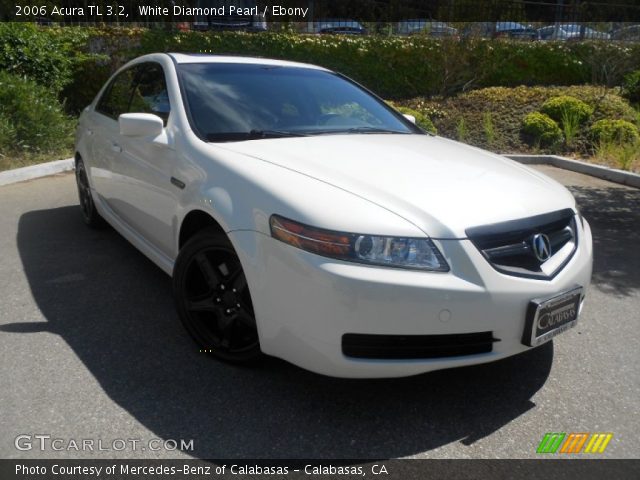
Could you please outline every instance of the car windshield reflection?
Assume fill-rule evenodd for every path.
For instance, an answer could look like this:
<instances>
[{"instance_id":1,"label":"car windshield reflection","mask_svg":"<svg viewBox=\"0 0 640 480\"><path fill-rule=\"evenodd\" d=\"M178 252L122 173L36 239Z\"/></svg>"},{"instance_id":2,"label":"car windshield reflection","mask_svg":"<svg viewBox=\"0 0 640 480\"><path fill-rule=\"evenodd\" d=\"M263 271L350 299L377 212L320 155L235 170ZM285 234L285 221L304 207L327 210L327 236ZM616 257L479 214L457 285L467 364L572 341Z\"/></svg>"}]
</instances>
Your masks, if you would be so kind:
<instances>
[{"instance_id":1,"label":"car windshield reflection","mask_svg":"<svg viewBox=\"0 0 640 480\"><path fill-rule=\"evenodd\" d=\"M333 73L318 69L305 69L290 67L248 64L190 63L179 66L181 84L185 94L192 128L200 137L210 142L237 141L297 136L340 134L400 134L423 133L419 129L390 107L355 84Z\"/></svg>"}]
</instances>

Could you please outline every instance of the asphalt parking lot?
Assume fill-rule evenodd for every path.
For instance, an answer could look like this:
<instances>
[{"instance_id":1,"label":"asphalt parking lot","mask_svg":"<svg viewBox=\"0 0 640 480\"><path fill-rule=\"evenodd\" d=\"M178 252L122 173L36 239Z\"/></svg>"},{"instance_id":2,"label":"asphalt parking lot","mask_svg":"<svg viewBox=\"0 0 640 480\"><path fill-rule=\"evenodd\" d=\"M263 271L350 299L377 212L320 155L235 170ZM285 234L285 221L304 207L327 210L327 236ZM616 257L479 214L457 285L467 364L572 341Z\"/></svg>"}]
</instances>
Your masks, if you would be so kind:
<instances>
[{"instance_id":1,"label":"asphalt parking lot","mask_svg":"<svg viewBox=\"0 0 640 480\"><path fill-rule=\"evenodd\" d=\"M172 304L170 279L111 229L97 232L85 228L80 218L73 175L69 173L0 188L0 458L172 458L187 457L210 458L536 458L535 450L546 432L612 432L614 437L603 456L610 458L640 458L640 191L551 167L536 167L570 186L593 230L596 251L593 281L579 325L549 344L519 356L483 366L436 372L405 379L366 381L332 379L309 373L274 358L253 369L225 365L199 353L180 325ZM17 450L13 441L20 435L43 434L66 440L102 439L109 448L115 439L193 439L194 451L134 451Z\"/></svg>"}]
</instances>

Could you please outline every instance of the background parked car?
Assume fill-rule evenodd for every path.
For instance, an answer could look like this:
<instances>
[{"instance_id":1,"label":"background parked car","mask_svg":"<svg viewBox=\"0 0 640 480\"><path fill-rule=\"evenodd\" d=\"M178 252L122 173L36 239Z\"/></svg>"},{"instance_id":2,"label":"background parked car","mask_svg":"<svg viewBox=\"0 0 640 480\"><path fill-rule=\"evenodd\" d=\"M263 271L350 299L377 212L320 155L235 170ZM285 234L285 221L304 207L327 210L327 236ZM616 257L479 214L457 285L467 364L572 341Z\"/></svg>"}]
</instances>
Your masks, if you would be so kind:
<instances>
[{"instance_id":1,"label":"background parked car","mask_svg":"<svg viewBox=\"0 0 640 480\"><path fill-rule=\"evenodd\" d=\"M606 40L610 39L610 35L607 33L598 31L586 26L579 24L560 24L558 27L568 35L567 40L587 39L594 40ZM583 27L584 29L584 35L583 32Z\"/></svg>"},{"instance_id":2,"label":"background parked car","mask_svg":"<svg viewBox=\"0 0 640 480\"><path fill-rule=\"evenodd\" d=\"M314 23L314 33L323 34L336 34L359 35L363 35L367 34L367 31L362 24L357 21L350 19L321 19Z\"/></svg>"},{"instance_id":3,"label":"background parked car","mask_svg":"<svg viewBox=\"0 0 640 480\"><path fill-rule=\"evenodd\" d=\"M550 40L557 40L564 41L570 38L570 35L566 31L559 27L555 25L547 26L538 29L538 39L543 41Z\"/></svg>"},{"instance_id":4,"label":"background parked car","mask_svg":"<svg viewBox=\"0 0 640 480\"><path fill-rule=\"evenodd\" d=\"M401 35L423 34L435 37L453 37L458 35L458 30L443 22L426 19L410 19L398 22L395 26L394 33Z\"/></svg>"},{"instance_id":5,"label":"background parked car","mask_svg":"<svg viewBox=\"0 0 640 480\"><path fill-rule=\"evenodd\" d=\"M464 36L478 36L488 38L506 38L528 40L536 40L538 37L538 32L530 26L525 26L520 23L512 21L505 21L501 22L485 22L471 23L464 29Z\"/></svg>"},{"instance_id":6,"label":"background parked car","mask_svg":"<svg viewBox=\"0 0 640 480\"><path fill-rule=\"evenodd\" d=\"M629 41L640 41L640 25L633 25L625 27L613 31L610 36L612 40Z\"/></svg>"}]
</instances>

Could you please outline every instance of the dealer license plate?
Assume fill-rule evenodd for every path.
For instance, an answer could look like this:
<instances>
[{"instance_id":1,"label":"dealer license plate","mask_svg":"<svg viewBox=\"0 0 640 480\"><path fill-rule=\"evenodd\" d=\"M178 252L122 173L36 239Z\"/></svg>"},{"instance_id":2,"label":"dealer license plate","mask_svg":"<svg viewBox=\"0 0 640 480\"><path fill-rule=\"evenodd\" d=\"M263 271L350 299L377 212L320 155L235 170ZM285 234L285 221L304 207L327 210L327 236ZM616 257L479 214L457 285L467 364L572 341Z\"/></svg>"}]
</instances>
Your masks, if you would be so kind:
<instances>
[{"instance_id":1,"label":"dealer license plate","mask_svg":"<svg viewBox=\"0 0 640 480\"><path fill-rule=\"evenodd\" d=\"M583 297L583 287L576 287L547 299L536 299L531 301L528 308L525 326L522 341L523 344L534 347L542 344L550 340L556 336L572 328L577 324L581 301Z\"/></svg>"}]
</instances>

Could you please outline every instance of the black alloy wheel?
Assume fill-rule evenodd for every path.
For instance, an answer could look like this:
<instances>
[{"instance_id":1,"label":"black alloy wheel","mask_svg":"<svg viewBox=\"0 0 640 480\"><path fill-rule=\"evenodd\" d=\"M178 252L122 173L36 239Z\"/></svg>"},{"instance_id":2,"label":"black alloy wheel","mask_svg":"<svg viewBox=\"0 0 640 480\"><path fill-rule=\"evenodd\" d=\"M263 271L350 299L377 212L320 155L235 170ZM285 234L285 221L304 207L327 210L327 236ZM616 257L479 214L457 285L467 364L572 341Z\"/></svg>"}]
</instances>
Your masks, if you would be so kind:
<instances>
[{"instance_id":1,"label":"black alloy wheel","mask_svg":"<svg viewBox=\"0 0 640 480\"><path fill-rule=\"evenodd\" d=\"M203 351L228 362L243 363L253 361L261 356L254 311L245 275L237 255L227 238L223 235L211 230L204 230L188 241L180 251L174 267L173 288L177 311L184 326Z\"/></svg>"},{"instance_id":2,"label":"black alloy wheel","mask_svg":"<svg viewBox=\"0 0 640 480\"><path fill-rule=\"evenodd\" d=\"M84 222L89 226L93 228L100 228L104 226L104 221L98 212L96 208L93 200L88 178L84 164L82 159L78 159L76 163L75 173L81 211Z\"/></svg>"}]
</instances>

